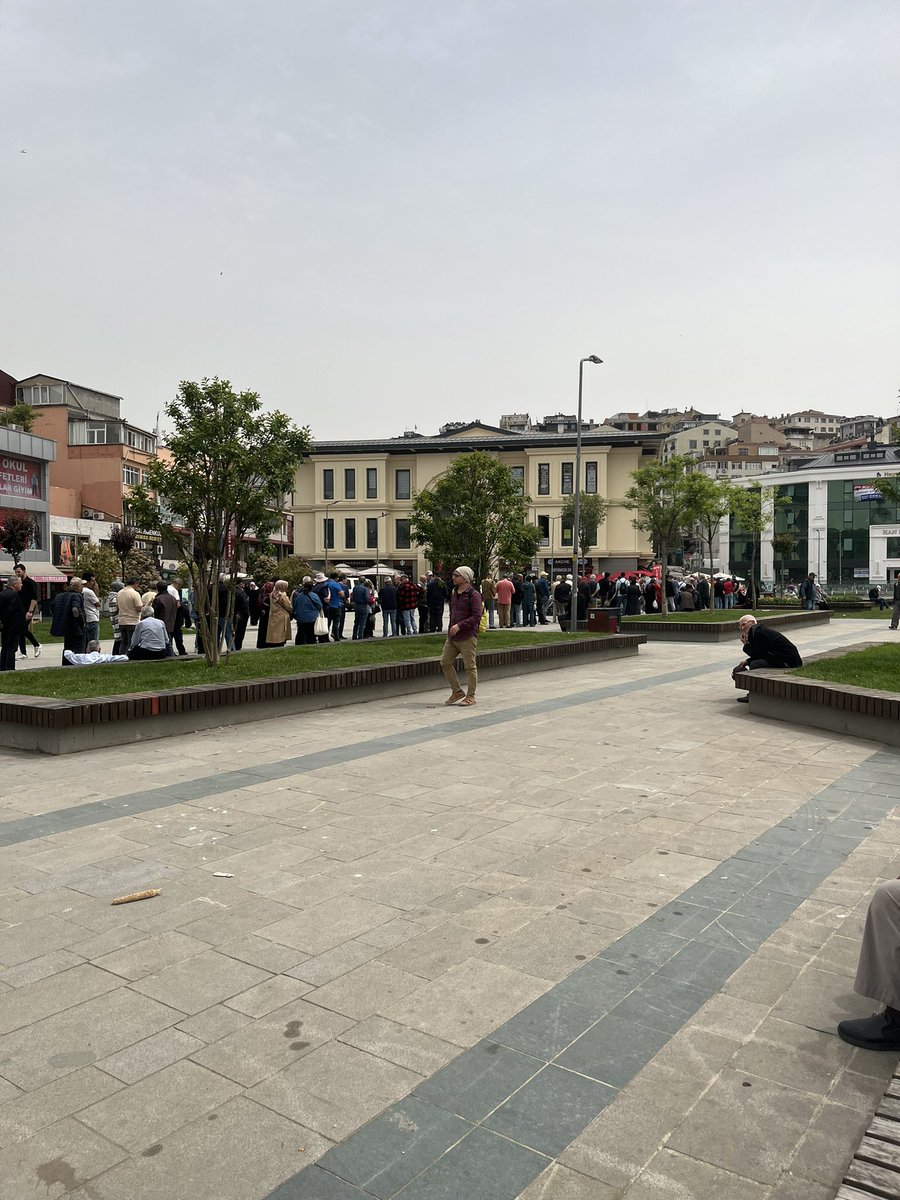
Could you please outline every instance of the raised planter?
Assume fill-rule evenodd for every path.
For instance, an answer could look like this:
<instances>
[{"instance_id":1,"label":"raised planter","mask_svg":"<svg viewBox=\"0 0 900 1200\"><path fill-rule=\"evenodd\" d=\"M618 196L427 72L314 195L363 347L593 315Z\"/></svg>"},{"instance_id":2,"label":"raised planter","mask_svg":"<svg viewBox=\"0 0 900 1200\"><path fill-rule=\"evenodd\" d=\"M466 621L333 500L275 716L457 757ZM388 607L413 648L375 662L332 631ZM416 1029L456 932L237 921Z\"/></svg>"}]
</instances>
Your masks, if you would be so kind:
<instances>
[{"instance_id":1,"label":"raised planter","mask_svg":"<svg viewBox=\"0 0 900 1200\"><path fill-rule=\"evenodd\" d=\"M63 755L93 748L137 742L218 727L271 719L330 707L442 689L446 686L437 657L293 675L254 681L214 684L78 700L62 700L44 697L0 695L0 746ZM580 638L482 652L478 656L479 674L491 679L637 654L646 638L636 633L627 636Z\"/></svg>"},{"instance_id":2,"label":"raised planter","mask_svg":"<svg viewBox=\"0 0 900 1200\"><path fill-rule=\"evenodd\" d=\"M861 688L834 682L797 677L789 670L772 669L744 672L736 678L737 687L746 690L750 696L749 710L753 715L900 746L900 693ZM865 649L876 643L863 642L807 658L806 663Z\"/></svg>"},{"instance_id":3,"label":"raised planter","mask_svg":"<svg viewBox=\"0 0 900 1200\"><path fill-rule=\"evenodd\" d=\"M650 640L659 640L689 642L715 642L734 641L738 636L738 622L743 614L741 610L734 610L736 614L734 620L722 621L680 621L676 615L656 621L621 619L620 626L624 633L643 633ZM815 610L810 612L774 613L759 619L768 626L801 626L829 623L832 612Z\"/></svg>"}]
</instances>

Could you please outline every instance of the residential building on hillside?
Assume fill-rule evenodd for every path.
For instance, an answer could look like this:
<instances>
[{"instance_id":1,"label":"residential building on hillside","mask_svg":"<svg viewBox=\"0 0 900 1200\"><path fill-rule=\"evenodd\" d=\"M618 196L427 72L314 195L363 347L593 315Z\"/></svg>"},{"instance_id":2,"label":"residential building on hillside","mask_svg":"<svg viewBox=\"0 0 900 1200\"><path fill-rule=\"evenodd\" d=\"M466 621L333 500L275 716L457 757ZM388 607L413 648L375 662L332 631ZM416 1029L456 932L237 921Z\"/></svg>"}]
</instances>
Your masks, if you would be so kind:
<instances>
[{"instance_id":1,"label":"residential building on hillside","mask_svg":"<svg viewBox=\"0 0 900 1200\"><path fill-rule=\"evenodd\" d=\"M675 456L700 457L710 452L713 448L724 445L729 439L735 439L736 429L730 423L717 419L703 423L690 424L665 437L662 448L662 458L666 461Z\"/></svg>"},{"instance_id":2,"label":"residential building on hillside","mask_svg":"<svg viewBox=\"0 0 900 1200\"><path fill-rule=\"evenodd\" d=\"M826 414L816 410L804 410L800 412L783 415L770 421L773 426L783 432L789 445L811 450L822 449L839 436L840 427L846 418L839 415Z\"/></svg>"},{"instance_id":3,"label":"residential building on hillside","mask_svg":"<svg viewBox=\"0 0 900 1200\"><path fill-rule=\"evenodd\" d=\"M538 560L541 569L558 572L572 556L572 529L562 527L561 506L574 489L575 435L570 433L516 433L475 422L434 437L401 437L369 441L319 441L297 473L293 507L295 551L317 568L343 563L355 570L378 562L415 575L432 567L412 539L409 516L414 494L433 483L459 455L476 450L487 451L511 469L523 493L531 497L530 518L543 534ZM599 528L597 544L591 548L586 566L591 569L632 569L649 558L651 547L633 525L633 513L622 504L634 470L656 455L659 438L602 427L582 432L582 485L585 492L602 494L609 506L607 521Z\"/></svg>"}]
</instances>

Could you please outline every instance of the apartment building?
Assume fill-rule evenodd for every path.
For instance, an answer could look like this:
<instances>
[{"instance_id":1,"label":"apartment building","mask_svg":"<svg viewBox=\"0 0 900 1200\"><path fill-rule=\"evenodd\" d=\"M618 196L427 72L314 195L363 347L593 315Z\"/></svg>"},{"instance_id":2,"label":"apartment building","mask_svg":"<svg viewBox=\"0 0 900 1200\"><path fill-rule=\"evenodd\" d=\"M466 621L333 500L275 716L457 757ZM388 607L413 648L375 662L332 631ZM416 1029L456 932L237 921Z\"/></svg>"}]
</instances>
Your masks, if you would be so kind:
<instances>
[{"instance_id":1,"label":"apartment building","mask_svg":"<svg viewBox=\"0 0 900 1200\"><path fill-rule=\"evenodd\" d=\"M297 470L293 510L295 551L318 569L342 563L354 569L371 566L376 560L400 571L419 574L432 567L412 538L409 517L413 495L433 483L459 455L479 450L493 454L512 471L523 493L531 497L530 518L543 534L538 556L541 569L552 570L572 555L572 529L562 527L561 509L574 489L575 439L574 433L514 432L478 422L448 428L434 437L413 433L385 440L317 442L309 459ZM634 470L656 454L660 438L651 435L627 433L603 426L582 433L582 490L601 494L610 506L586 565L591 569L630 569L649 557L652 548L633 527L633 513L622 505Z\"/></svg>"},{"instance_id":2,"label":"apartment building","mask_svg":"<svg viewBox=\"0 0 900 1200\"><path fill-rule=\"evenodd\" d=\"M16 402L29 404L37 411L33 433L56 443L56 458L50 465L50 548L54 564L61 569L71 569L79 540L107 541L112 524L134 524L128 505L129 488L142 482L146 466L157 451L157 435L127 422L121 415L122 397L48 375L38 374L16 383ZM158 558L159 540L156 535L141 532L136 547Z\"/></svg>"},{"instance_id":3,"label":"apartment building","mask_svg":"<svg viewBox=\"0 0 900 1200\"><path fill-rule=\"evenodd\" d=\"M713 449L722 445L736 437L737 433L733 425L718 418L694 423L666 436L662 446L662 457L666 461L675 456L696 457L706 455Z\"/></svg>"}]
</instances>

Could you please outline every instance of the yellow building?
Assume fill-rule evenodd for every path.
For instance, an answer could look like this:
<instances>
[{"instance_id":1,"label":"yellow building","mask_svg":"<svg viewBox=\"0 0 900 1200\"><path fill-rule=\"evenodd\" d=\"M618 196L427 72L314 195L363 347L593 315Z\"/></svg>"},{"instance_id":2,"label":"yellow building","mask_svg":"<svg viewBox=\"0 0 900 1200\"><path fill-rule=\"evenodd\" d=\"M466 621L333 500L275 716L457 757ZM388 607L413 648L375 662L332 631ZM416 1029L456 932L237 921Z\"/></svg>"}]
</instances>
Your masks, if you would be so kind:
<instances>
[{"instance_id":1,"label":"yellow building","mask_svg":"<svg viewBox=\"0 0 900 1200\"><path fill-rule=\"evenodd\" d=\"M446 428L435 437L411 433L398 438L370 441L324 441L315 443L313 453L297 472L293 507L294 549L317 569L343 564L355 569L371 566L377 561L410 574L421 574L432 566L410 536L409 519L412 497L442 475L458 455L478 450L493 454L521 480L523 492L531 497L530 518L544 533L539 553L540 569L559 572L572 554L572 530L562 528L561 509L574 484L575 438L573 433L511 432L475 422ZM636 468L656 456L661 435L625 432L604 425L582 433L582 490L601 494L608 502L608 518L598 531L598 545L591 547L587 570L630 570L650 557L650 545L633 527L633 513L621 503Z\"/></svg>"}]
</instances>

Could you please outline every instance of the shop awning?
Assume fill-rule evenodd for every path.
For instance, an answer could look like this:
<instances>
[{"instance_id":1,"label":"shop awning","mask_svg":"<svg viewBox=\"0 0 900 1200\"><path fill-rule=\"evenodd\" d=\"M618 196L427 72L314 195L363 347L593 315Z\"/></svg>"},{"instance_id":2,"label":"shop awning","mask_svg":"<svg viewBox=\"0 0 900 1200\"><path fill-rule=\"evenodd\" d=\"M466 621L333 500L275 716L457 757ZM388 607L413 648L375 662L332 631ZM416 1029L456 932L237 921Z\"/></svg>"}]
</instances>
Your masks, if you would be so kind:
<instances>
[{"instance_id":1,"label":"shop awning","mask_svg":"<svg viewBox=\"0 0 900 1200\"><path fill-rule=\"evenodd\" d=\"M28 574L36 583L67 583L69 578L49 562L23 562ZM13 574L13 565L11 561L7 564L0 565L0 572L4 572L8 575Z\"/></svg>"}]
</instances>

